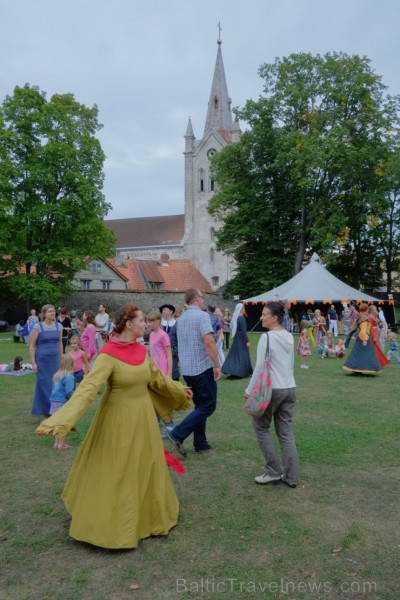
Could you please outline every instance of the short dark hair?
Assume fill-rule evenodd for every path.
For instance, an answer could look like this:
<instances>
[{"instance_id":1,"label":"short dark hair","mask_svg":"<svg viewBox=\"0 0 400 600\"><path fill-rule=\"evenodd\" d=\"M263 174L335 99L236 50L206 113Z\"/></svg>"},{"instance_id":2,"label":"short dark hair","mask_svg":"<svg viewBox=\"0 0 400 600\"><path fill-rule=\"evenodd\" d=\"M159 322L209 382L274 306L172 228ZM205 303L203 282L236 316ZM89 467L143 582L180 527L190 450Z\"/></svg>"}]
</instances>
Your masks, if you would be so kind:
<instances>
[{"instance_id":1,"label":"short dark hair","mask_svg":"<svg viewBox=\"0 0 400 600\"><path fill-rule=\"evenodd\" d=\"M211 304L209 304L207 308L209 312L214 313L216 309L216 306Z\"/></svg>"}]
</instances>

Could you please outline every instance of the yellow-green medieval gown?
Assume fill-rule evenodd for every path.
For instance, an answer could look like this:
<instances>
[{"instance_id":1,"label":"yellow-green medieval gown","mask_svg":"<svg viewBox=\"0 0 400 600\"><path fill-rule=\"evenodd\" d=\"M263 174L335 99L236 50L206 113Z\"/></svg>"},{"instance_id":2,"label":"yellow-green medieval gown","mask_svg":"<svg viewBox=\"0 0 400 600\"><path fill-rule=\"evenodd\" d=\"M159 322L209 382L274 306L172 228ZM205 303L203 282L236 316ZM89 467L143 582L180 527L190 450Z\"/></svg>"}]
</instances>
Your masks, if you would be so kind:
<instances>
[{"instance_id":1,"label":"yellow-green medieval gown","mask_svg":"<svg viewBox=\"0 0 400 600\"><path fill-rule=\"evenodd\" d=\"M36 429L38 433L66 434L75 424L95 399L102 385L107 382L107 389L102 395L98 409L69 474L62 496L66 507L72 518L70 529L70 534L74 539L110 549L136 548L139 540L154 535L166 535L177 522L179 507L166 462L155 410L167 421L172 410L186 409L192 404L187 399L183 386L164 375L145 355L142 363L133 365L102 352L96 359L91 371L65 405Z\"/></svg>"}]
</instances>

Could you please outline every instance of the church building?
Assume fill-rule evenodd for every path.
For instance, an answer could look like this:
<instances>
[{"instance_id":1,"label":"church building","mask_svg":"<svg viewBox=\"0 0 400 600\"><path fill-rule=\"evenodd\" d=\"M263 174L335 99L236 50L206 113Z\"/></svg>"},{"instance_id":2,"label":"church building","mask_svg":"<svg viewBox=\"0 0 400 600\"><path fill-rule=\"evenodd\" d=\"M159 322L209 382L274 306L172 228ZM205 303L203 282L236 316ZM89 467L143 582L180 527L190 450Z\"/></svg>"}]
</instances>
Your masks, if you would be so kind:
<instances>
[{"instance_id":1,"label":"church building","mask_svg":"<svg viewBox=\"0 0 400 600\"><path fill-rule=\"evenodd\" d=\"M233 260L216 250L215 234L220 225L207 213L207 206L215 190L209 160L214 153L219 151L227 144L237 142L240 138L241 132L238 122L233 120L221 49L222 41L218 39L218 48L203 136L200 140L195 138L190 116L185 135L184 161L185 165L184 198L184 215L177 215L106 220L106 224L115 234L117 239L115 262L116 266L130 259L149 260L155 261L160 260L161 255L168 255L168 260L189 259L215 290L224 285L232 276L235 266Z\"/></svg>"}]
</instances>

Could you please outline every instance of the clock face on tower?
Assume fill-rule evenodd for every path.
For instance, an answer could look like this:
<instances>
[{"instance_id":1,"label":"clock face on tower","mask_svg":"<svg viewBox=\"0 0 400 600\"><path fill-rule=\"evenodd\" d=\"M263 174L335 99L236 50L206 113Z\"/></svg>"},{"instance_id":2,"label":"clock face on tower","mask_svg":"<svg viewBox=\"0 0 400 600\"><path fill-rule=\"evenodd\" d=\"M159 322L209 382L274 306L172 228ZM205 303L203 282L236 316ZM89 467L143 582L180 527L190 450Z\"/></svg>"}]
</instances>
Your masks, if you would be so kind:
<instances>
[{"instance_id":1,"label":"clock face on tower","mask_svg":"<svg viewBox=\"0 0 400 600\"><path fill-rule=\"evenodd\" d=\"M213 148L212 148L207 151L207 157L210 158L216 153L216 150Z\"/></svg>"}]
</instances>

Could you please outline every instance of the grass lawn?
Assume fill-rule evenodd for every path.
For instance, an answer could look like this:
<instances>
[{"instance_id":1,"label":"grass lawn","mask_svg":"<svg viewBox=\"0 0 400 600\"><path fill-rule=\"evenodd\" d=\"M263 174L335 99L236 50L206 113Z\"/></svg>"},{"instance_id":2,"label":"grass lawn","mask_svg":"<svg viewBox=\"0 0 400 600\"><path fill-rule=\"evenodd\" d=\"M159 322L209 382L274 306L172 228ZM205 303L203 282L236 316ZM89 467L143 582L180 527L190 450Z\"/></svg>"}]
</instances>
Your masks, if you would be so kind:
<instances>
[{"instance_id":1,"label":"grass lawn","mask_svg":"<svg viewBox=\"0 0 400 600\"><path fill-rule=\"evenodd\" d=\"M68 537L69 517L60 499L66 476L97 406L93 405L78 424L78 432L67 437L74 447L70 452L56 453L52 450L53 438L33 435L39 419L29 415L35 376L0 376L0 600L122 600L268 598L293 600L340 599L394 600L399 596L398 574L399 558L399 396L400 368L393 363L377 377L346 375L336 357L322 360L314 355L308 360L309 370L300 369L297 356L295 370L299 399L295 416L295 432L301 463L301 483L295 490L283 485L257 486L253 477L262 473L263 461L248 418L242 408L245 381L223 379L219 384L219 407L209 421L208 436L215 450L205 455L195 455L187 439L186 475L172 474L181 505L179 523L167 537L146 539L134 551L109 551L78 543ZM12 333L0 335L0 362L10 362L17 353L29 359L25 345L12 343ZM258 334L251 334L253 363Z\"/></svg>"}]
</instances>

